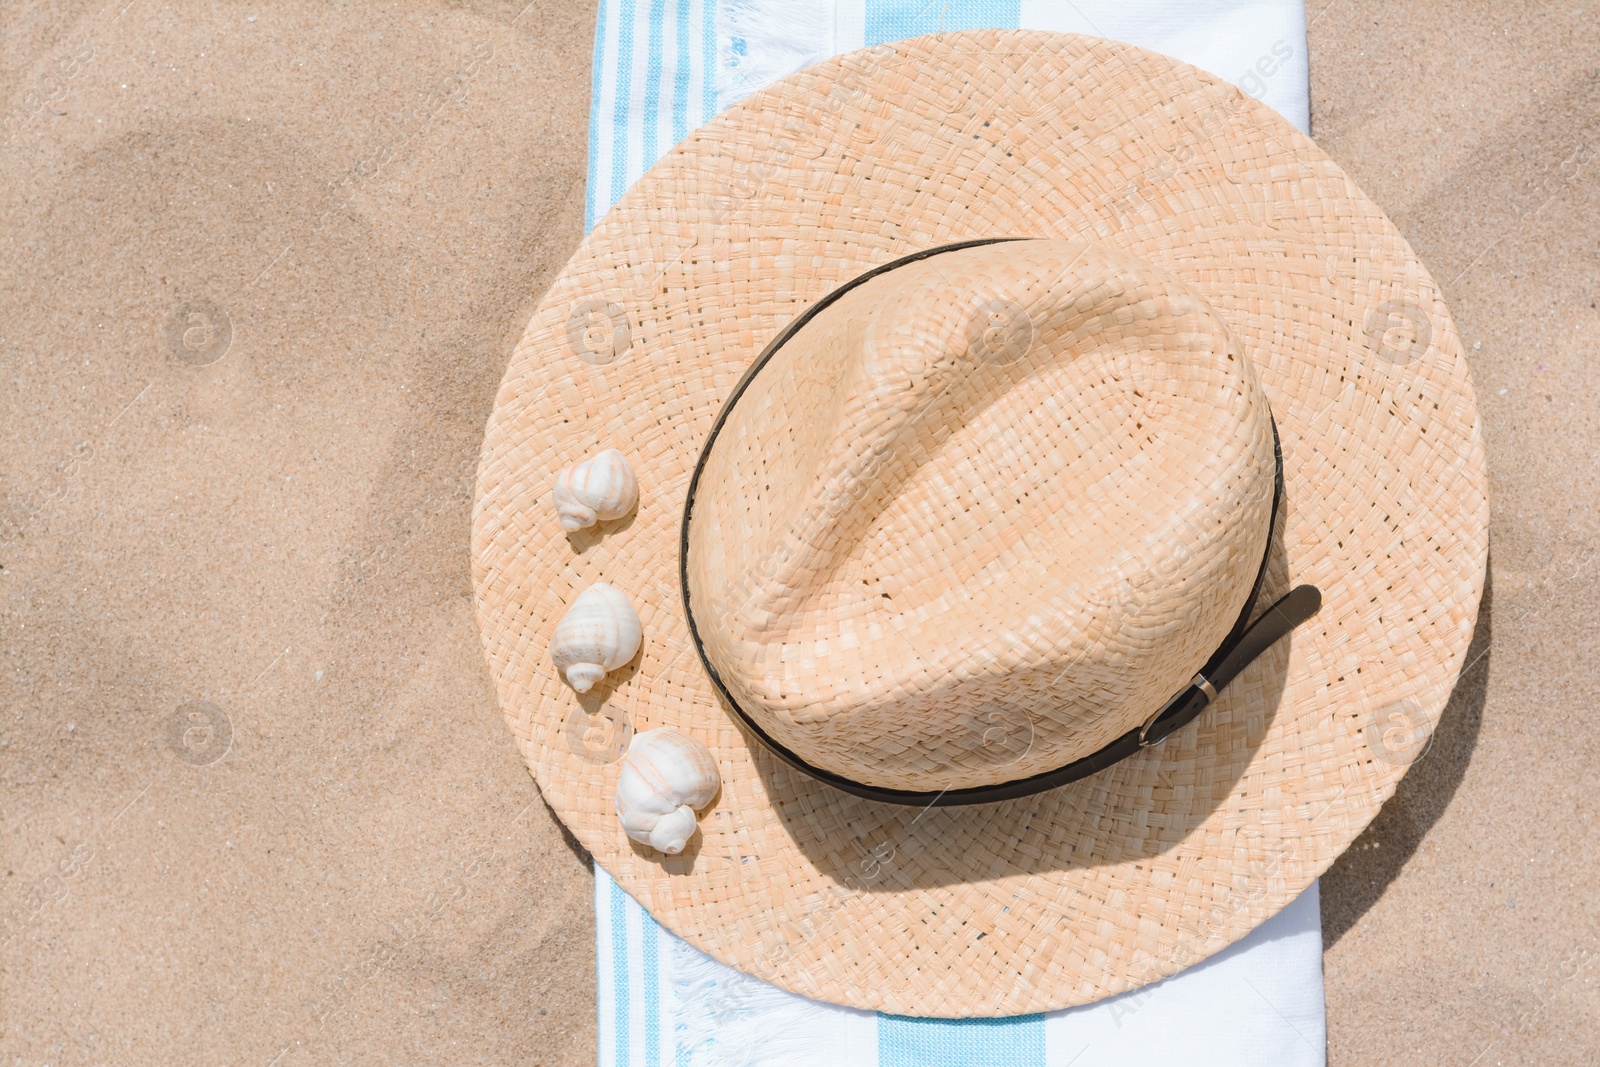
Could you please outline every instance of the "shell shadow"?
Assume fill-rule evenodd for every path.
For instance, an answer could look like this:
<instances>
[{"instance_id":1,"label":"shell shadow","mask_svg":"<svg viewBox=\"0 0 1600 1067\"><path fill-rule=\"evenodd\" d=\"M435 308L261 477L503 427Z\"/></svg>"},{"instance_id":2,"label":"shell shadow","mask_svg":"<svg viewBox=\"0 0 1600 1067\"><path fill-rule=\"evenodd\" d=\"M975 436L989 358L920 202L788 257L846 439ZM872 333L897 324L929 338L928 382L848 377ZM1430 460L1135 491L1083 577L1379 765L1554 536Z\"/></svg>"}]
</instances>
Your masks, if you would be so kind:
<instances>
[{"instance_id":1,"label":"shell shadow","mask_svg":"<svg viewBox=\"0 0 1600 1067\"><path fill-rule=\"evenodd\" d=\"M1290 648L1296 633L1280 640L1234 680L1220 701L1159 745L1085 779L1033 796L997 803L925 809L874 802L850 796L787 766L748 736L777 820L811 862L846 886L865 892L895 892L960 884L980 875L987 879L1117 864L1155 855L1177 846L1228 798L1266 737L1285 689ZM1111 785L1131 773L1152 784L1161 782L1163 753L1197 747L1216 754L1203 783L1188 783L1196 801L1187 810L1152 813L1148 806L1114 794ZM1289 587L1280 510L1256 612L1282 596ZM916 863L895 863L895 856L915 854Z\"/></svg>"},{"instance_id":2,"label":"shell shadow","mask_svg":"<svg viewBox=\"0 0 1600 1067\"><path fill-rule=\"evenodd\" d=\"M567 532L565 536L573 552L580 555L601 542L608 536L626 531L634 522L639 508L634 509L620 519L602 521L583 529Z\"/></svg>"}]
</instances>

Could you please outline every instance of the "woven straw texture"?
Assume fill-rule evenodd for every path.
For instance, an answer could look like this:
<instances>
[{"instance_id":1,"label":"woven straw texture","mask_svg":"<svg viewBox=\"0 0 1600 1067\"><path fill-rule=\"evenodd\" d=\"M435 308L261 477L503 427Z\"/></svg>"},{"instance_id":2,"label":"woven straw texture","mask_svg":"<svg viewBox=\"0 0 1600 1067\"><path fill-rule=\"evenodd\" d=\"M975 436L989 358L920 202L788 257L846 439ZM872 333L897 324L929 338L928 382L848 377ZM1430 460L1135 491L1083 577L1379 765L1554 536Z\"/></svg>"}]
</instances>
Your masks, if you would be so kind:
<instances>
[{"instance_id":1,"label":"woven straw texture","mask_svg":"<svg viewBox=\"0 0 1600 1067\"><path fill-rule=\"evenodd\" d=\"M870 785L927 792L992 784L1049 771L1095 751L1147 719L1203 665L1244 607L1266 547L1275 469L1270 418L1247 356L1233 346L1225 323L1179 282L1086 242L1021 241L944 252L870 279L808 321L757 374L716 436L694 500L688 552L689 606L718 677L765 732L809 764Z\"/></svg>"},{"instance_id":2,"label":"woven straw texture","mask_svg":"<svg viewBox=\"0 0 1600 1067\"><path fill-rule=\"evenodd\" d=\"M1310 140L1239 91L1172 59L1102 40L1024 31L983 31L916 38L827 61L748 98L666 155L593 230L536 312L509 366L486 437L472 541L479 618L505 715L546 799L597 861L666 926L716 957L799 993L844 1004L929 1016L998 1016L1081 1004L1167 976L1229 945L1294 898L1362 831L1419 752L1446 702L1471 636L1488 553L1486 481L1478 417L1458 337L1434 284L1391 223ZM689 638L678 582L678 533L689 476L721 405L762 346L811 303L868 269L920 249L995 235L1087 240L1174 277L1216 314L1250 362L1281 433L1286 487L1263 598L1309 582L1323 591L1322 611L1242 673L1198 719L1156 747L1068 787L1001 804L921 810L854 799L787 769L741 733L717 699ZM673 725L710 746L724 783L685 853L665 858L626 839L612 811L616 764L630 731ZM581 698L560 681L547 651L552 629L578 592L603 579L629 594L644 624L640 655ZM556 523L549 490L562 467L610 446L626 451L641 484L636 514L568 537Z\"/></svg>"}]
</instances>

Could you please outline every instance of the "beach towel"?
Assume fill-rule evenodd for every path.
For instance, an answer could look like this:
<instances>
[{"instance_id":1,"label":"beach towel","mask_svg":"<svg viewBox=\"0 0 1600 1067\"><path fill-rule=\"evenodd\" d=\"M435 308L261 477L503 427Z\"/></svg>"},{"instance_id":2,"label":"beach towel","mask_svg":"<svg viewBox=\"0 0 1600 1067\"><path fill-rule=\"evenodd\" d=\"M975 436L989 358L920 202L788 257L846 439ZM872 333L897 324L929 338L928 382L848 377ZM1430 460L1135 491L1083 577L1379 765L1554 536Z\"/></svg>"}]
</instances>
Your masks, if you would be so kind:
<instances>
[{"instance_id":1,"label":"beach towel","mask_svg":"<svg viewBox=\"0 0 1600 1067\"><path fill-rule=\"evenodd\" d=\"M1073 1067L1161 1065L1254 1067L1316 1067L1326 1062L1318 885L1227 950L1164 981L1080 1008L1001 1019L918 1019L844 1008L794 995L718 963L662 928L600 868L596 872L599 1063L605 1067ZM591 227L652 163L695 128L766 84L834 54L932 32L982 28L1024 28L1095 34L1162 52L1214 73L1268 104L1304 132L1310 133L1305 19L1300 0L949 0L601 0L597 23L590 119L586 227Z\"/></svg>"}]
</instances>

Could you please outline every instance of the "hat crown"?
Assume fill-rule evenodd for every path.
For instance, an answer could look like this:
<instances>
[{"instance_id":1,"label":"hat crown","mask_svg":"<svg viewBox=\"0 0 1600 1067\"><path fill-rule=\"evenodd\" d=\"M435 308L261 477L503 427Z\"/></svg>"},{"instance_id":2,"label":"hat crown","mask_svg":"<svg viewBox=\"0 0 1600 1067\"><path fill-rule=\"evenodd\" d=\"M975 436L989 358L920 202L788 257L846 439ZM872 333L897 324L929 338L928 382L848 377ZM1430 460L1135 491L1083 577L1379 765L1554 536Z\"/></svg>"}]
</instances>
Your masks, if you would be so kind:
<instances>
[{"instance_id":1,"label":"hat crown","mask_svg":"<svg viewBox=\"0 0 1600 1067\"><path fill-rule=\"evenodd\" d=\"M800 324L742 385L708 448L688 523L685 570L690 609L707 658L742 711L771 737L812 766L882 789L972 789L1065 766L1136 727L1189 680L1227 633L1249 594L1265 549L1275 477L1270 413L1249 361L1215 311L1185 285L1148 265L1085 241L1028 240L949 250L863 280Z\"/></svg>"}]
</instances>

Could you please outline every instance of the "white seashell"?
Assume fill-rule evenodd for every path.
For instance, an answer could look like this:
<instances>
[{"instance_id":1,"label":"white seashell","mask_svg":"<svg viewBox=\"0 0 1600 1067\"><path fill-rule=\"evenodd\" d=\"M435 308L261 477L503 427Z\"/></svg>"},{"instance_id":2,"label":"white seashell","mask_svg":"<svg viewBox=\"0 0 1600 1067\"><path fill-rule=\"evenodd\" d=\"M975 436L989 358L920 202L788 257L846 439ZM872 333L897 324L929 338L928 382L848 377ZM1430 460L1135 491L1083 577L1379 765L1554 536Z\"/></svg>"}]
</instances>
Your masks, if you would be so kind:
<instances>
[{"instance_id":1,"label":"white seashell","mask_svg":"<svg viewBox=\"0 0 1600 1067\"><path fill-rule=\"evenodd\" d=\"M638 482L624 454L616 449L607 449L588 459L568 467L561 472L555 484L554 497L560 525L569 532L584 529L597 523L623 517L635 507L638 501Z\"/></svg>"},{"instance_id":2,"label":"white seashell","mask_svg":"<svg viewBox=\"0 0 1600 1067\"><path fill-rule=\"evenodd\" d=\"M592 585L577 597L557 625L551 640L551 653L555 664L576 691L585 694L606 673L630 662L640 647L642 628L639 616L625 595L607 583L599 582Z\"/></svg>"},{"instance_id":3,"label":"white seashell","mask_svg":"<svg viewBox=\"0 0 1600 1067\"><path fill-rule=\"evenodd\" d=\"M707 748L693 737L671 728L658 728L634 735L623 761L617 783L616 812L629 838L668 854L679 854L697 830L697 810L709 804L721 785L716 761Z\"/></svg>"}]
</instances>

